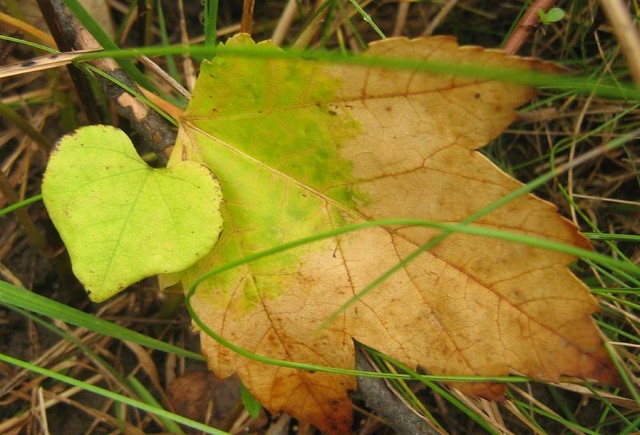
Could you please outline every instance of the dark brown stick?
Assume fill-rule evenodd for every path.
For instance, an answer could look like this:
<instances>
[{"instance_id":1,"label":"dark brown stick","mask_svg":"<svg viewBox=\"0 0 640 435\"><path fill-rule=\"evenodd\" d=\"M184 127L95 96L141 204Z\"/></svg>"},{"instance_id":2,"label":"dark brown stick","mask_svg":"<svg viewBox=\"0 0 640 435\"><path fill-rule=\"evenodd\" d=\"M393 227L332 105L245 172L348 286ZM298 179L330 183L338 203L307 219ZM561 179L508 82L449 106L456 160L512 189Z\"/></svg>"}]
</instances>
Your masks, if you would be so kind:
<instances>
[{"instance_id":1,"label":"dark brown stick","mask_svg":"<svg viewBox=\"0 0 640 435\"><path fill-rule=\"evenodd\" d=\"M91 88L89 80L82 71L78 70L75 66L69 65L67 68L76 90L88 120L92 124L96 124L100 123L100 116L97 110L98 106L97 102ZM50 0L38 0L37 2L41 12L60 51L67 52L74 49L66 31L65 33L64 25L60 22L52 4Z\"/></svg>"},{"instance_id":2,"label":"dark brown stick","mask_svg":"<svg viewBox=\"0 0 640 435\"><path fill-rule=\"evenodd\" d=\"M368 407L373 411L386 420L391 427L398 433L422 435L436 435L438 432L429 427L426 422L404 403L389 388L384 379L364 377L357 377L358 393L363 396ZM356 369L366 371L373 371L374 369L365 350L356 342Z\"/></svg>"},{"instance_id":3,"label":"dark brown stick","mask_svg":"<svg viewBox=\"0 0 640 435\"><path fill-rule=\"evenodd\" d=\"M110 80L99 77L101 85L106 94L115 104L120 114L131 122L132 126L142 138L154 151L161 163L166 162L165 149L175 143L176 133L166 120L159 115L143 102L133 96ZM57 42L59 33L67 44L66 50L77 50L102 48L86 29L79 22L60 0L37 0L45 5L44 14L49 14L55 16L55 26L60 27L53 34ZM113 59L101 59L91 62L95 67L115 78L133 90L138 91L137 86L119 67Z\"/></svg>"},{"instance_id":4,"label":"dark brown stick","mask_svg":"<svg viewBox=\"0 0 640 435\"><path fill-rule=\"evenodd\" d=\"M538 12L541 8L545 13L553 6L554 2L553 0L535 0L524 14L514 30L502 48L503 51L508 54L516 54L527 39L532 31L536 29L540 19Z\"/></svg>"}]
</instances>

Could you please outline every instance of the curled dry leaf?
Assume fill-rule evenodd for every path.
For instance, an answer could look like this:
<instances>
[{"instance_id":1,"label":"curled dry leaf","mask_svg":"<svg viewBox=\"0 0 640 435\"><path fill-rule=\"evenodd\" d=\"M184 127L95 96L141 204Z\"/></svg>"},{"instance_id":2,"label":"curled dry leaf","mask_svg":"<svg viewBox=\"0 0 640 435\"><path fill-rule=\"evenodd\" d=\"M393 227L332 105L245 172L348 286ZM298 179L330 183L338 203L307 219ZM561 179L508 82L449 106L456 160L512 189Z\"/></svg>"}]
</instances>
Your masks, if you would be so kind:
<instances>
[{"instance_id":1,"label":"curled dry leaf","mask_svg":"<svg viewBox=\"0 0 640 435\"><path fill-rule=\"evenodd\" d=\"M456 223L522 186L475 150L499 135L515 118L514 109L530 100L534 93L530 87L474 78L272 57L226 55L223 48L212 63L204 64L179 134L178 151L198 154L219 178L224 196L222 236L211 254L183 276L186 285L209 269L283 243L353 223L382 218L404 217ZM584 285L566 267L575 257L504 241L454 234L400 270L322 330L317 329L326 318L377 277L438 234L435 229L375 227L316 242L238 267L208 280L199 287L192 301L200 318L219 335L252 352L286 360L346 368L354 368L354 339L435 375L505 375L513 371L546 381L558 381L563 375L610 382L615 375L591 316L597 304ZM270 366L242 357L203 334L203 350L213 371L222 378L237 372L254 396L272 411L284 410L330 433L350 433L352 413L349 391L356 388L353 377ZM548 64L475 47L459 47L452 37L392 39L372 45L366 56L468 63L524 70L554 68ZM530 195L512 201L475 222L481 226L540 237L588 248L588 241L549 203ZM490 398L502 397L503 384L458 384L464 391ZM242 34L228 44L248 50L276 50L269 43L256 45Z\"/></svg>"}]
</instances>

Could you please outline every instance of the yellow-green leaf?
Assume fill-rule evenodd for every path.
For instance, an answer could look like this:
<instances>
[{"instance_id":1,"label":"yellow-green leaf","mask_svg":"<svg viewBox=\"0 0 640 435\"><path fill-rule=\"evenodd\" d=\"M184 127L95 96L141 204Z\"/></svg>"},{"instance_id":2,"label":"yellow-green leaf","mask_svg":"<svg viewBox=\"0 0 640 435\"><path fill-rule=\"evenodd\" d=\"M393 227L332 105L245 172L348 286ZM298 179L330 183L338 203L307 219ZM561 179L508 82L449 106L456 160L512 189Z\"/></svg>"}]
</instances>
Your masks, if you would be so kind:
<instances>
[{"instance_id":1,"label":"yellow-green leaf","mask_svg":"<svg viewBox=\"0 0 640 435\"><path fill-rule=\"evenodd\" d=\"M83 284L93 302L100 302L112 296L138 280L161 273L170 273L184 270L208 253L216 242L222 225L220 212L221 192L217 181L207 167L193 161L177 161L169 168L155 169L148 166L138 155L129 138L120 130L107 126L88 126L63 137L50 157L42 187L43 198L49 213L69 252L74 273Z\"/></svg>"}]
</instances>

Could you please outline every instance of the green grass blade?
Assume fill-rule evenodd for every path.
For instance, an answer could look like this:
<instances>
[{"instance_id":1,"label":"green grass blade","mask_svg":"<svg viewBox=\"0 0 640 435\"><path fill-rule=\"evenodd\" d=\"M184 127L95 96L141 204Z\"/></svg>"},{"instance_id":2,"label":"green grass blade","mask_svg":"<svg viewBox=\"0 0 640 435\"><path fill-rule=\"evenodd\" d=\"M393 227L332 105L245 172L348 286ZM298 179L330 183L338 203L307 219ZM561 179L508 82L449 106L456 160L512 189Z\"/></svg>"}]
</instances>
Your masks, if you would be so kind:
<instances>
[{"instance_id":1,"label":"green grass blade","mask_svg":"<svg viewBox=\"0 0 640 435\"><path fill-rule=\"evenodd\" d=\"M591 95L606 98L628 100L640 100L640 90L630 84L606 82L584 76L544 73L537 71L527 71L499 68L483 65L409 59L354 56L323 50L306 51L290 48L283 50L254 50L244 47L222 47L216 46L215 51L224 50L224 55L251 58L308 59L343 64L416 71L440 74L450 74L476 77L489 80L495 80L545 88L555 92L568 91L578 94ZM180 44L162 47L158 46L104 51L84 54L76 58L76 62L108 57L116 58L133 57L142 55L153 56L172 54L187 54L205 56L211 56L213 47L198 45L184 46Z\"/></svg>"},{"instance_id":2,"label":"green grass blade","mask_svg":"<svg viewBox=\"0 0 640 435\"><path fill-rule=\"evenodd\" d=\"M205 46L212 48L215 46L217 35L217 27L218 5L218 0L204 0L204 28Z\"/></svg>"},{"instance_id":3,"label":"green grass blade","mask_svg":"<svg viewBox=\"0 0 640 435\"><path fill-rule=\"evenodd\" d=\"M78 326L116 338L137 343L146 347L197 360L203 361L205 359L200 355L147 336L83 312L19 287L14 286L4 281L0 281L0 303L10 308L14 306L71 324Z\"/></svg>"},{"instance_id":4,"label":"green grass blade","mask_svg":"<svg viewBox=\"0 0 640 435\"><path fill-rule=\"evenodd\" d=\"M28 370L33 372L83 389L107 398L162 417L209 434L218 435L228 434L226 432L216 429L198 422L172 413L165 410L130 398L84 382L68 376L46 369L25 361L0 353L0 361Z\"/></svg>"},{"instance_id":5,"label":"green grass blade","mask_svg":"<svg viewBox=\"0 0 640 435\"><path fill-rule=\"evenodd\" d=\"M169 45L169 40L164 13L161 0L156 2L157 8L158 21L160 33L160 37L163 45ZM166 55L165 58L167 65L168 70L171 77L178 82L180 82L180 75L173 55Z\"/></svg>"},{"instance_id":6,"label":"green grass blade","mask_svg":"<svg viewBox=\"0 0 640 435\"><path fill-rule=\"evenodd\" d=\"M29 205L42 199L42 195L40 194L31 197L17 203L13 204L2 209L0 209L0 216L2 216L21 208Z\"/></svg>"},{"instance_id":7,"label":"green grass blade","mask_svg":"<svg viewBox=\"0 0 640 435\"><path fill-rule=\"evenodd\" d=\"M246 357L269 364L306 370L312 370L357 375L363 375L357 371L338 369L330 367L316 366L269 358L249 352L237 346L220 336L206 325L197 315L190 302L198 286L204 281L214 276L244 264L309 243L354 231L375 226L410 225L437 228L451 233L458 232L471 235L495 238L565 253L599 262L608 266L615 267L640 275L640 266L621 261L604 255L572 246L535 237L464 224L448 224L412 219L385 219L347 226L290 242L246 257L242 259L234 261L213 269L197 278L188 291L185 303L190 314L196 324L206 333L221 344ZM375 287L380 280L378 277L370 287Z\"/></svg>"},{"instance_id":8,"label":"green grass blade","mask_svg":"<svg viewBox=\"0 0 640 435\"><path fill-rule=\"evenodd\" d=\"M161 405L139 380L133 376L129 376L127 379L133 389L144 402L158 409L163 409ZM174 420L162 415L158 415L158 417L171 434L184 434L179 425Z\"/></svg>"}]
</instances>

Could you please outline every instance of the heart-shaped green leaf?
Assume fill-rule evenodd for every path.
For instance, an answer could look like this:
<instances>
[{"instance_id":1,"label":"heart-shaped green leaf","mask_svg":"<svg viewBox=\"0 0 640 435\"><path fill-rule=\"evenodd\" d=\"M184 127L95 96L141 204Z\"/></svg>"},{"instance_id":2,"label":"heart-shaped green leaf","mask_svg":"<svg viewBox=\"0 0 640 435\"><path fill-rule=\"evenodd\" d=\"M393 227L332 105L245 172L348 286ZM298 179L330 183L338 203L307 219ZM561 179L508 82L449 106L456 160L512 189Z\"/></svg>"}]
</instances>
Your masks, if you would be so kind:
<instances>
[{"instance_id":1,"label":"heart-shaped green leaf","mask_svg":"<svg viewBox=\"0 0 640 435\"><path fill-rule=\"evenodd\" d=\"M45 205L69 252L74 272L94 302L102 302L140 279L157 274L181 271L190 266L210 251L217 240L223 223L220 213L221 192L217 180L205 166L191 161L179 161L164 169L152 169L139 157L130 140L121 130L107 126L92 126L79 129L74 133L63 137L52 154L43 180L42 191Z\"/></svg>"}]
</instances>

